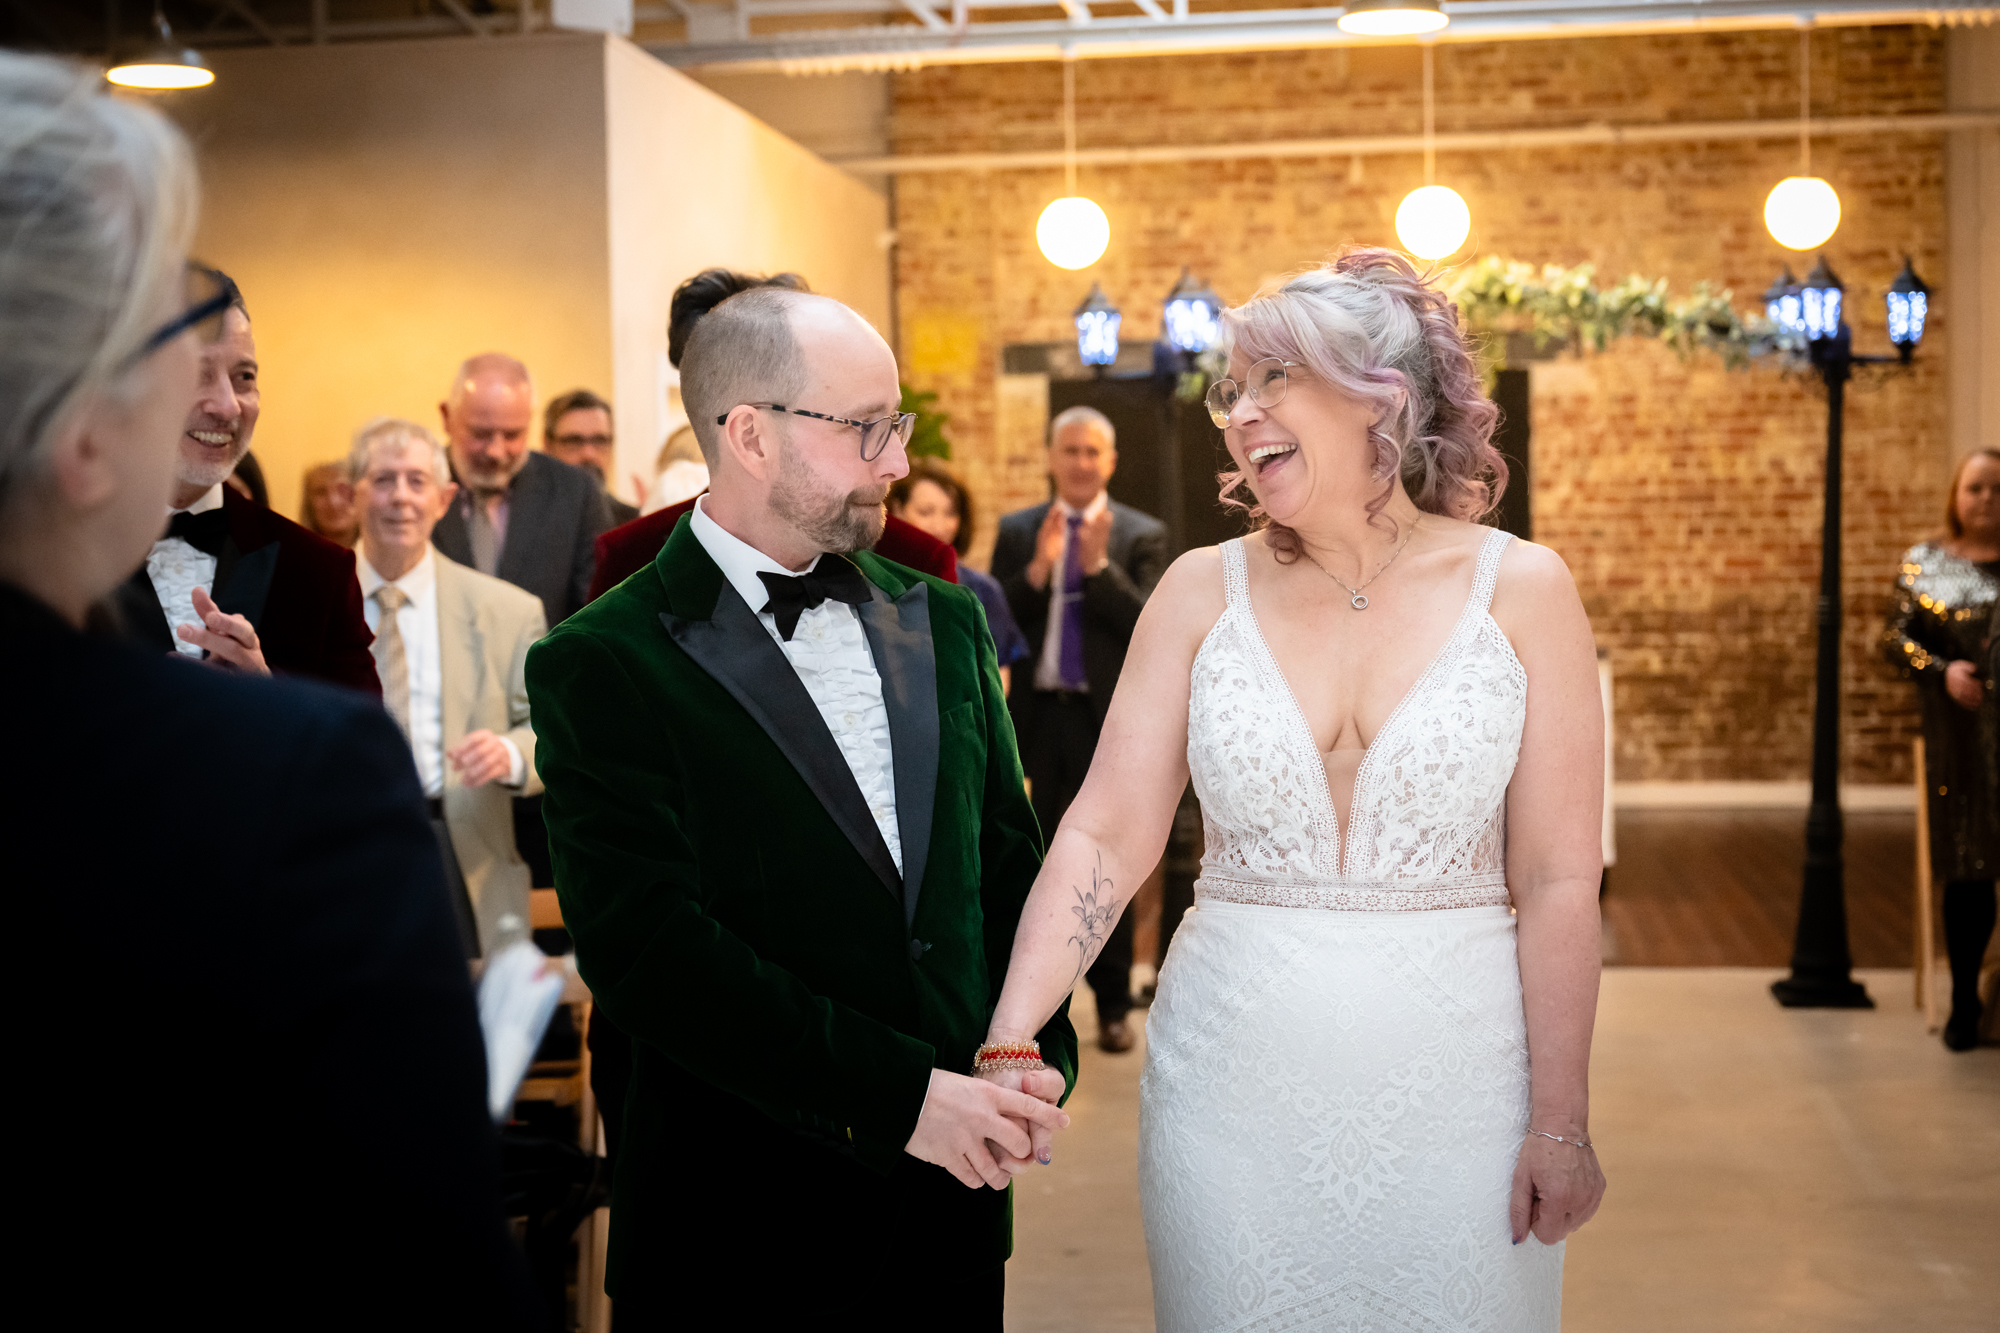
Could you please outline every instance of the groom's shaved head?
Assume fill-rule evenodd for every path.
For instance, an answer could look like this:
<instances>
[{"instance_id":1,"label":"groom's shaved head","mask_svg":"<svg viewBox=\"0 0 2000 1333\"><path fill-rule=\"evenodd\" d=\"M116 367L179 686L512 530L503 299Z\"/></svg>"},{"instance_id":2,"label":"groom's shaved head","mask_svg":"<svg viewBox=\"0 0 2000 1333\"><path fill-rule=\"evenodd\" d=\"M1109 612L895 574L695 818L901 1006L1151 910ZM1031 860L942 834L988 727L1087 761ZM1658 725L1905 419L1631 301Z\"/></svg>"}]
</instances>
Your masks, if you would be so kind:
<instances>
[{"instance_id":1,"label":"groom's shaved head","mask_svg":"<svg viewBox=\"0 0 2000 1333\"><path fill-rule=\"evenodd\" d=\"M726 300L701 317L688 337L681 364L683 400L706 462L712 470L718 465L722 433L716 419L745 402L791 403L805 385L808 370L790 322L793 311L811 303L839 306L829 298L774 286L748 290Z\"/></svg>"}]
</instances>

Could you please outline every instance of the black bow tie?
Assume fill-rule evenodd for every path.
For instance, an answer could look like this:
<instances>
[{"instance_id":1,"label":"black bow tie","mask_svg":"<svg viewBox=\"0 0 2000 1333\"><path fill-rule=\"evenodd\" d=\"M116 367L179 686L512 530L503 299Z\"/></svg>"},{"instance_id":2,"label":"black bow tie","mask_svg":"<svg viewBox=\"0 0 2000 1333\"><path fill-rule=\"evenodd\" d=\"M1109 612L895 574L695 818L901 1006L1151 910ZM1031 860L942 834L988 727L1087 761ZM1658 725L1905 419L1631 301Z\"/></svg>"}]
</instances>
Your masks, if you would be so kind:
<instances>
[{"instance_id":1,"label":"black bow tie","mask_svg":"<svg viewBox=\"0 0 2000 1333\"><path fill-rule=\"evenodd\" d=\"M217 507L200 513L176 512L172 514L166 535L170 538L179 538L208 555L219 558L228 537L228 519L224 508Z\"/></svg>"},{"instance_id":2,"label":"black bow tie","mask_svg":"<svg viewBox=\"0 0 2000 1333\"><path fill-rule=\"evenodd\" d=\"M871 586L856 566L841 556L830 553L822 556L813 570L800 577L760 571L757 575L767 588L770 600L764 609L773 615L782 639L789 642L804 611L833 600L857 606L872 599Z\"/></svg>"}]
</instances>

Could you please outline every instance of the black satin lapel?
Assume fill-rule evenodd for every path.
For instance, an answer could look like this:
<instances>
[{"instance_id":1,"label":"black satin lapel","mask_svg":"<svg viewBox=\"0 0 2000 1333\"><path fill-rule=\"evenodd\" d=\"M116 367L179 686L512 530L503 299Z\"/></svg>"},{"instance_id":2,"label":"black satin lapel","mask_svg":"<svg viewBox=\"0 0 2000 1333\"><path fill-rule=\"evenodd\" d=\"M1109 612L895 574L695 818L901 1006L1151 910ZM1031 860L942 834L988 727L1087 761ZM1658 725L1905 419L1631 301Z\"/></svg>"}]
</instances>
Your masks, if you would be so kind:
<instances>
[{"instance_id":1,"label":"black satin lapel","mask_svg":"<svg viewBox=\"0 0 2000 1333\"><path fill-rule=\"evenodd\" d=\"M128 580L117 588L110 599L120 619L119 632L123 638L166 652L176 651L176 641L146 569L143 564Z\"/></svg>"},{"instance_id":2,"label":"black satin lapel","mask_svg":"<svg viewBox=\"0 0 2000 1333\"><path fill-rule=\"evenodd\" d=\"M676 643L735 698L781 750L832 818L895 899L903 899L902 885L892 856L844 756L807 691L775 642L737 592L725 580L711 620L683 619L663 611L659 617Z\"/></svg>"},{"instance_id":3,"label":"black satin lapel","mask_svg":"<svg viewBox=\"0 0 2000 1333\"><path fill-rule=\"evenodd\" d=\"M280 542L272 541L248 553L241 552L233 536L226 541L219 557L211 594L220 610L226 614L240 614L250 621L253 629L260 629L280 550Z\"/></svg>"},{"instance_id":4,"label":"black satin lapel","mask_svg":"<svg viewBox=\"0 0 2000 1333\"><path fill-rule=\"evenodd\" d=\"M878 587L874 600L857 608L881 679L890 727L899 834L902 852L906 924L913 924L931 837L939 760L940 722L937 701L936 665L928 603L928 586L920 581L893 602Z\"/></svg>"}]
</instances>

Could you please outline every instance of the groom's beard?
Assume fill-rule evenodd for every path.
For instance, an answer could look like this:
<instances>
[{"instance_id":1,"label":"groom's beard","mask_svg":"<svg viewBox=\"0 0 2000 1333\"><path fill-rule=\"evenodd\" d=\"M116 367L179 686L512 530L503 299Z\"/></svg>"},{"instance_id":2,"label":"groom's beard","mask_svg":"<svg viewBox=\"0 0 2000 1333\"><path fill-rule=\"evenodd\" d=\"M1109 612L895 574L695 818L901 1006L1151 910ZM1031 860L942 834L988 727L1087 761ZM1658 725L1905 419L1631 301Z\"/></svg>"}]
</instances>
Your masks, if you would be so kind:
<instances>
[{"instance_id":1,"label":"groom's beard","mask_svg":"<svg viewBox=\"0 0 2000 1333\"><path fill-rule=\"evenodd\" d=\"M871 548L881 538L886 520L884 505L887 486L862 487L843 493L822 488L788 440L780 445L779 472L768 500L773 511L823 551L845 554Z\"/></svg>"}]
</instances>

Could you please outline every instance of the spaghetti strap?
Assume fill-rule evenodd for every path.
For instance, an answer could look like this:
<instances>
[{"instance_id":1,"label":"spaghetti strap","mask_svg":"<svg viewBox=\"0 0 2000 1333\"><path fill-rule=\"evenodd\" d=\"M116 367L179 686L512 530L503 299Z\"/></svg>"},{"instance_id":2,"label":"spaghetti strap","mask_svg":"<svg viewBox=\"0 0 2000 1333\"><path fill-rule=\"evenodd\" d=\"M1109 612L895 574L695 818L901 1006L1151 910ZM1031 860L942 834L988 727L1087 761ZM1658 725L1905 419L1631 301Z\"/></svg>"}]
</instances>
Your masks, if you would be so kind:
<instances>
[{"instance_id":1,"label":"spaghetti strap","mask_svg":"<svg viewBox=\"0 0 2000 1333\"><path fill-rule=\"evenodd\" d=\"M1247 567L1241 538L1235 538L1221 544L1219 548L1221 554L1226 601L1226 607L1233 609L1248 605Z\"/></svg>"},{"instance_id":2,"label":"spaghetti strap","mask_svg":"<svg viewBox=\"0 0 2000 1333\"><path fill-rule=\"evenodd\" d=\"M1498 566L1508 544L1514 540L1514 535L1502 529L1494 529L1483 541L1478 558L1471 598L1472 604L1482 612L1489 610L1497 584Z\"/></svg>"}]
</instances>

